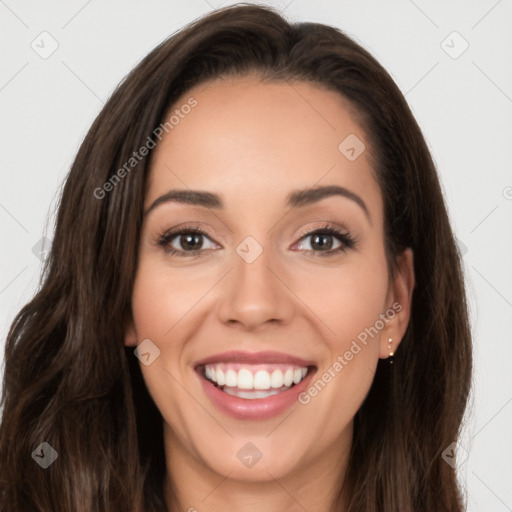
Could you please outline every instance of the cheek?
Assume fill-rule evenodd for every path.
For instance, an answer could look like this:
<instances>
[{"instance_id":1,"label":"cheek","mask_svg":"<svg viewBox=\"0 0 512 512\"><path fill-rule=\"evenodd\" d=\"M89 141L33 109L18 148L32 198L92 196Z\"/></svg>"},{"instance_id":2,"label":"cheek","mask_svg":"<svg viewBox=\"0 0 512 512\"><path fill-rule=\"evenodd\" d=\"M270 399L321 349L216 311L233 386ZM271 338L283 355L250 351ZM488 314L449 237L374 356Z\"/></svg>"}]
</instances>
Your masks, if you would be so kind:
<instances>
[{"instance_id":1,"label":"cheek","mask_svg":"<svg viewBox=\"0 0 512 512\"><path fill-rule=\"evenodd\" d=\"M160 350L160 355L155 364L162 369L163 376L166 380L173 379L165 372L164 368L175 375L185 372L192 358L188 341L194 338L195 333L201 324L201 320L209 311L208 305L209 291L218 280L218 275L205 266L201 269L196 266L192 271L188 268L171 268L159 258L141 257L135 280L132 297L132 309L138 343L145 339L150 339ZM150 375L152 366L141 366L142 371Z\"/></svg>"},{"instance_id":2,"label":"cheek","mask_svg":"<svg viewBox=\"0 0 512 512\"><path fill-rule=\"evenodd\" d=\"M355 338L362 332L374 325L384 311L386 306L385 302L388 290L388 280L387 271L385 265L376 264L372 267L361 267L352 269L346 280L340 299L341 303L341 308L338 312L338 329L346 327L351 338Z\"/></svg>"},{"instance_id":3,"label":"cheek","mask_svg":"<svg viewBox=\"0 0 512 512\"><path fill-rule=\"evenodd\" d=\"M380 333L379 328L380 316L383 312L386 280L368 279L364 276L353 275L344 281L343 286L329 296L325 295L319 303L322 319L329 327L331 332L323 338L326 356L308 388L299 397L299 402L304 408L304 420L309 430L322 432L322 445L325 449L347 429L364 401L371 387L379 358L379 347Z\"/></svg>"},{"instance_id":4,"label":"cheek","mask_svg":"<svg viewBox=\"0 0 512 512\"><path fill-rule=\"evenodd\" d=\"M360 407L371 386L379 357L379 343L382 328L387 324L381 319L387 308L386 300L389 284L387 266L383 252L377 246L373 251L369 251L355 259L353 264L342 266L336 269L318 268L299 289L298 293L318 316L324 326L323 349L325 356L313 382L299 402L309 408L308 421L317 424L311 428L322 428L327 439L335 437L341 425L347 425Z\"/></svg>"},{"instance_id":5,"label":"cheek","mask_svg":"<svg viewBox=\"0 0 512 512\"><path fill-rule=\"evenodd\" d=\"M135 281L132 298L132 307L134 319L139 339L149 338L162 341L175 338L173 345L179 340L173 335L180 323L190 312L215 281L211 273L199 271L191 272L186 269L169 269L164 263L148 258L140 261Z\"/></svg>"},{"instance_id":6,"label":"cheek","mask_svg":"<svg viewBox=\"0 0 512 512\"><path fill-rule=\"evenodd\" d=\"M384 257L358 255L350 264L341 265L337 268L311 268L306 272L297 272L294 283L294 290L297 294L321 320L325 327L324 331L328 337L331 350L338 353L362 332L374 325L386 308L386 299L389 285L386 262ZM379 255L378 248L374 254Z\"/></svg>"},{"instance_id":7,"label":"cheek","mask_svg":"<svg viewBox=\"0 0 512 512\"><path fill-rule=\"evenodd\" d=\"M154 261L141 259L137 273L132 296L132 309L138 343L145 339L151 340L160 350L159 356L149 365L140 364L142 375L148 391L167 423L173 424L175 429L184 438L188 438L187 429L182 426L186 424L183 414L190 402L190 397L182 385L186 362L186 339L191 336L190 325L185 321L200 297L199 292L190 281L179 277L179 273L171 272L162 265Z\"/></svg>"}]
</instances>

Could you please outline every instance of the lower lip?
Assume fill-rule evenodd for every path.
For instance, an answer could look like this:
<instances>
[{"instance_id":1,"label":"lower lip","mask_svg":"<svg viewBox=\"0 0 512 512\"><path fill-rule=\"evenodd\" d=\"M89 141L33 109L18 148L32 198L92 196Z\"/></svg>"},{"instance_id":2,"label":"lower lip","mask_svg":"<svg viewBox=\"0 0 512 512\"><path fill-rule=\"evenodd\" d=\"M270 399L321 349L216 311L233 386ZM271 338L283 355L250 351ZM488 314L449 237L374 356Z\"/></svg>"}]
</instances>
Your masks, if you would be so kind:
<instances>
[{"instance_id":1,"label":"lower lip","mask_svg":"<svg viewBox=\"0 0 512 512\"><path fill-rule=\"evenodd\" d=\"M316 370L309 370L305 378L298 384L287 390L265 398L257 399L246 399L230 395L222 391L206 379L200 373L199 375L204 391L211 401L219 410L227 415L237 419L248 420L264 420L277 416L285 411L294 403L298 401L298 395L306 390Z\"/></svg>"}]
</instances>

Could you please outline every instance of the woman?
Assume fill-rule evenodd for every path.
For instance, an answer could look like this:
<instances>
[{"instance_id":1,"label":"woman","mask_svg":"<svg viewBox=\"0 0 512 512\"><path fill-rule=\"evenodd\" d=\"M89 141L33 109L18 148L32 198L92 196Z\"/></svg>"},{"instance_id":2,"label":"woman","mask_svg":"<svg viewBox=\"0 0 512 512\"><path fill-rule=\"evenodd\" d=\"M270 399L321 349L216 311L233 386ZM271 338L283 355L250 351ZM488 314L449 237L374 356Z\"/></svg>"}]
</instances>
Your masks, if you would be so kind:
<instances>
[{"instance_id":1,"label":"woman","mask_svg":"<svg viewBox=\"0 0 512 512\"><path fill-rule=\"evenodd\" d=\"M294 510L360 512L462 511L464 507L454 468L441 454L457 440L470 386L471 343L461 265L433 162L420 130L396 84L375 59L338 29L313 23L290 24L270 8L240 5L213 12L163 42L128 75L102 110L80 148L63 190L54 238L41 289L17 316L7 337L0 446L0 509L5 512L36 510L89 511Z\"/></svg>"}]
</instances>

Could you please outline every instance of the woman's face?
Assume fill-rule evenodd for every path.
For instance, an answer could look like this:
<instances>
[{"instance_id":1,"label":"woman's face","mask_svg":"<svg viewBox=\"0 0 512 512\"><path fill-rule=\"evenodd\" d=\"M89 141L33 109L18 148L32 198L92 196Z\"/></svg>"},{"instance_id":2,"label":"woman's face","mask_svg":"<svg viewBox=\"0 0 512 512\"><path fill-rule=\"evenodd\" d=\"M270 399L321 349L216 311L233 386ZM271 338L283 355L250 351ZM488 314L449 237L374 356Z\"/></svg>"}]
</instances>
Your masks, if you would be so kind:
<instances>
[{"instance_id":1,"label":"woman's face","mask_svg":"<svg viewBox=\"0 0 512 512\"><path fill-rule=\"evenodd\" d=\"M250 77L217 81L189 90L172 108L179 111L172 127L154 151L144 207L145 214L132 302L133 322L127 327L125 345L142 344L141 370L150 393L163 416L166 451L171 472L196 470L251 481L288 476L315 467L330 473L346 459L351 441L353 419L371 386L378 359L395 350L406 329L413 283L411 254L408 250L399 261L400 273L390 277L385 259L383 201L369 161L369 142L340 95L306 83L260 83L257 77Z\"/></svg>"}]
</instances>

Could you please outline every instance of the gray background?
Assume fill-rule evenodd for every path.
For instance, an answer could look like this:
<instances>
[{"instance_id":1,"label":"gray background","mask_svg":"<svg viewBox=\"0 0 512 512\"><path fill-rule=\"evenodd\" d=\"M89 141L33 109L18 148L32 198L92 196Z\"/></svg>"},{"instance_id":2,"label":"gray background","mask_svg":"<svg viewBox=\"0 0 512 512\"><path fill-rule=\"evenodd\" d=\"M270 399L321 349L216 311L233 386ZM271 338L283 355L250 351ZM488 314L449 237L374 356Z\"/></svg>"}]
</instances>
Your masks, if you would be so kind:
<instances>
[{"instance_id":1,"label":"gray background","mask_svg":"<svg viewBox=\"0 0 512 512\"><path fill-rule=\"evenodd\" d=\"M466 427L458 450L461 458L459 472L468 493L470 511L503 512L512 510L512 349L510 330L512 307L512 143L512 4L511 0L453 1L399 0L387 1L284 0L272 2L292 19L324 22L341 28L376 56L400 86L426 136L440 174L452 222L463 251L475 343L475 384ZM44 228L48 225L47 237L52 239L53 211L63 180L84 135L116 84L153 46L190 21L214 8L233 3L219 0L169 1L72 0L38 3L21 0L0 0L0 120L1 163L0 168L0 350L15 314L35 292L41 269L40 251ZM50 57L44 54L58 44L58 48Z\"/></svg>"}]
</instances>

